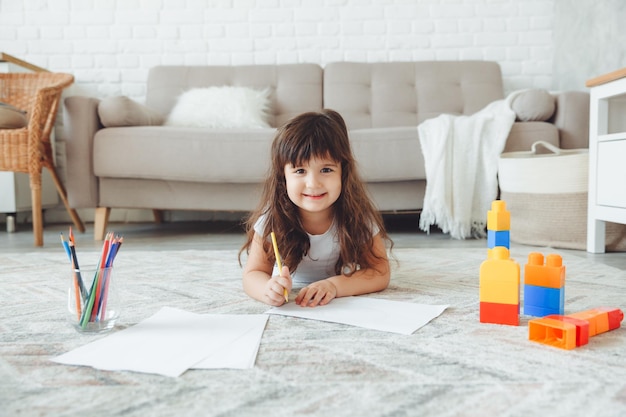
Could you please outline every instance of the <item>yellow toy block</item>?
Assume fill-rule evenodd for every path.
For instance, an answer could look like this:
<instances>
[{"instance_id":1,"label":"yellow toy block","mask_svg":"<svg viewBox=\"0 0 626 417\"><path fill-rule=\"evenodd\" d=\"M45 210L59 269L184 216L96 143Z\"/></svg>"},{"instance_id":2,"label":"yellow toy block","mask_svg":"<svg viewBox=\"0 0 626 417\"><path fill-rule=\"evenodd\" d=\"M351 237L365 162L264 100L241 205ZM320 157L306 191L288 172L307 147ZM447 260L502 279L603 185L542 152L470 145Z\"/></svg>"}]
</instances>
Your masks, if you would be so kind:
<instances>
[{"instance_id":1,"label":"yellow toy block","mask_svg":"<svg viewBox=\"0 0 626 417\"><path fill-rule=\"evenodd\" d=\"M552 254L547 255L544 262L544 257L541 253L533 252L528 255L528 262L525 266L524 284L542 287L561 289L565 286L565 267L562 263L562 258L560 255Z\"/></svg>"},{"instance_id":2,"label":"yellow toy block","mask_svg":"<svg viewBox=\"0 0 626 417\"><path fill-rule=\"evenodd\" d=\"M510 230L510 212L506 208L506 203L501 200L496 200L492 202L491 209L487 214L487 229L494 231L505 231Z\"/></svg>"},{"instance_id":3,"label":"yellow toy block","mask_svg":"<svg viewBox=\"0 0 626 417\"><path fill-rule=\"evenodd\" d=\"M511 304L519 305L520 299L520 267L518 263L509 257L509 252L507 248L503 247L495 247L492 249L488 250L488 259L483 262L480 267L479 298L480 302Z\"/></svg>"}]
</instances>

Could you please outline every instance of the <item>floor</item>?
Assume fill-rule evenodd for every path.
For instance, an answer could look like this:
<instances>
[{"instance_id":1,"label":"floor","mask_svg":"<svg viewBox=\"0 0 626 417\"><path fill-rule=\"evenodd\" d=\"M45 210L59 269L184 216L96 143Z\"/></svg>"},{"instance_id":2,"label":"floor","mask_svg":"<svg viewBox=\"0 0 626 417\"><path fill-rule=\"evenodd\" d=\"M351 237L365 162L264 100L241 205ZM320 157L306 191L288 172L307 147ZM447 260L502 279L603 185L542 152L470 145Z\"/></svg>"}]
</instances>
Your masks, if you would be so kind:
<instances>
[{"instance_id":1,"label":"floor","mask_svg":"<svg viewBox=\"0 0 626 417\"><path fill-rule=\"evenodd\" d=\"M111 223L107 229L125 237L124 250L152 250L157 251L195 249L227 249L238 250L244 242L244 234L238 221L204 221L200 222L178 222L157 224L153 223ZM486 247L486 241L472 239L460 241L434 230L427 234L418 230L418 216L410 214L385 215L385 223L396 248L409 248L432 247L453 249ZM32 230L30 224L19 224L15 233L6 233L6 225L0 223L0 251L16 253L39 251L61 251L60 232L67 236L69 224L46 224L44 231L44 247L38 248L33 246ZM583 251L559 250L626 271L626 253L593 254ZM98 250L102 243L93 240L93 224L88 222L86 233L75 233L76 244L84 249L91 247ZM546 248L536 248L544 253ZM514 248L512 254L515 259Z\"/></svg>"}]
</instances>

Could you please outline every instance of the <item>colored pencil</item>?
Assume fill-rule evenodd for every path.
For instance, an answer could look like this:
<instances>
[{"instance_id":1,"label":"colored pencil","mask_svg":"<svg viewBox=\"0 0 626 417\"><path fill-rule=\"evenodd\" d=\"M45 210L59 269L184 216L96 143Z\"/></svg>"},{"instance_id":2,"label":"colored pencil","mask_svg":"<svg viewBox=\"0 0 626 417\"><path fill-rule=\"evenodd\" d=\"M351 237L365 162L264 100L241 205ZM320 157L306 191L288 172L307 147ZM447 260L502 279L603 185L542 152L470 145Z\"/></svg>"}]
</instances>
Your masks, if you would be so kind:
<instances>
[{"instance_id":1,"label":"colored pencil","mask_svg":"<svg viewBox=\"0 0 626 417\"><path fill-rule=\"evenodd\" d=\"M101 299L103 286L104 274L104 268L106 268L106 263L108 255L111 242L111 235L112 234L108 233L104 240L101 255L96 274L94 280L97 281L95 286L96 294L95 292L94 307L91 311L91 321L96 321L97 314L101 304Z\"/></svg>"},{"instance_id":2,"label":"colored pencil","mask_svg":"<svg viewBox=\"0 0 626 417\"><path fill-rule=\"evenodd\" d=\"M278 248L276 236L274 232L271 232L271 237L274 251L277 265L279 270L279 274L282 274L282 263L280 255ZM284 294L285 302L288 302L288 292L286 288L284 288Z\"/></svg>"},{"instance_id":3,"label":"colored pencil","mask_svg":"<svg viewBox=\"0 0 626 417\"><path fill-rule=\"evenodd\" d=\"M60 236L62 244L70 261L72 267L73 273L73 279L75 300L76 308L77 318L79 321L81 316L82 310L82 305L80 289L79 284L79 279L77 275L77 272L74 266L74 262L68 242L65 241L62 232Z\"/></svg>"}]
</instances>

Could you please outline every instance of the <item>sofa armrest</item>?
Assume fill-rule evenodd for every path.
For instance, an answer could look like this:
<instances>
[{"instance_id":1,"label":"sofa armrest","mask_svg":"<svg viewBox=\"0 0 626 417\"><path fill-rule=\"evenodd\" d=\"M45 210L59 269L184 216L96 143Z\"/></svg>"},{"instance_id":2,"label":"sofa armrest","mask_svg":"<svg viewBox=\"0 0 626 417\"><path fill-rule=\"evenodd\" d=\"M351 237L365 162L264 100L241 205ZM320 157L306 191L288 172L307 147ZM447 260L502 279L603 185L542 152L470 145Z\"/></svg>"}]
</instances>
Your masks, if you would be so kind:
<instances>
[{"instance_id":1,"label":"sofa armrest","mask_svg":"<svg viewBox=\"0 0 626 417\"><path fill-rule=\"evenodd\" d=\"M98 181L94 174L93 167L93 143L95 134L102 126L97 111L100 99L78 96L71 96L64 99L64 119L66 150L66 189L69 203L72 208L93 208L98 206Z\"/></svg>"},{"instance_id":2,"label":"sofa armrest","mask_svg":"<svg viewBox=\"0 0 626 417\"><path fill-rule=\"evenodd\" d=\"M556 110L552 120L559 131L560 143L560 148L567 149L588 148L589 144L589 120L590 96L588 92L576 91L555 93L556 101Z\"/></svg>"}]
</instances>

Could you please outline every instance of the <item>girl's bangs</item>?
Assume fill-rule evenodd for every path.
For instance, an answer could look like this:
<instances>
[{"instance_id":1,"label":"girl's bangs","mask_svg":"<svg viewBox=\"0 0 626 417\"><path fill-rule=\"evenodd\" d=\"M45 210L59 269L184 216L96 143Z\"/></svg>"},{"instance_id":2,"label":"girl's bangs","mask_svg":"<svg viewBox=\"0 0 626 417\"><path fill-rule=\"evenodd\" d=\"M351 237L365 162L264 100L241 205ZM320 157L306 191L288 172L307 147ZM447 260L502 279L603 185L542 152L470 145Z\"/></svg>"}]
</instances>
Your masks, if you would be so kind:
<instances>
[{"instance_id":1,"label":"girl's bangs","mask_svg":"<svg viewBox=\"0 0 626 417\"><path fill-rule=\"evenodd\" d=\"M312 159L323 159L328 158L336 162L343 162L346 158L341 154L341 150L336 141L330 135L323 135L310 134L303 135L298 138L294 138L286 143L285 149L284 160L294 166L300 166Z\"/></svg>"}]
</instances>

